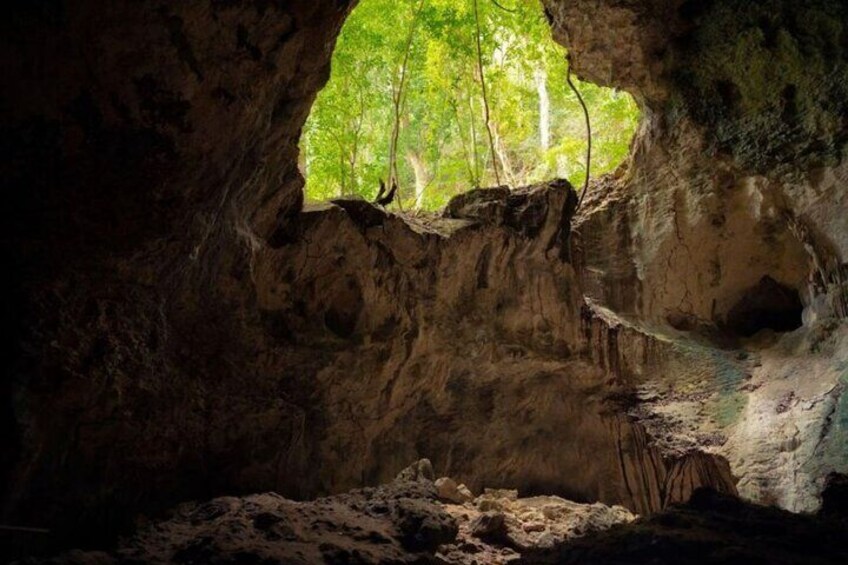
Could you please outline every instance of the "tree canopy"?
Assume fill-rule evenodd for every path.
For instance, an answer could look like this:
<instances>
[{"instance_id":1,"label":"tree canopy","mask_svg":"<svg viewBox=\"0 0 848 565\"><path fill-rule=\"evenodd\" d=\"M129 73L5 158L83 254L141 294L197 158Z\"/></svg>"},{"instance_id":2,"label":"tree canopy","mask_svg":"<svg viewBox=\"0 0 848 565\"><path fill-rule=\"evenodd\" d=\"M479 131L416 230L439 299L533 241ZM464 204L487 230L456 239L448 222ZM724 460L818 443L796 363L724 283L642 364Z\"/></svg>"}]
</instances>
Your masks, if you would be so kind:
<instances>
[{"instance_id":1,"label":"tree canopy","mask_svg":"<svg viewBox=\"0 0 848 565\"><path fill-rule=\"evenodd\" d=\"M490 0L362 0L344 26L333 55L331 79L318 96L303 133L301 165L307 181L306 196L313 200L357 195L373 199L381 180L388 182L396 170L402 204L409 208L438 209L453 196L474 187L495 185L497 176L504 185L519 186L555 177L565 177L579 187L585 178L586 131L581 108L566 83L567 64L564 49L555 43L538 0L511 0L495 3ZM586 83L578 83L591 115L593 128L592 174L610 172L624 160L638 121L638 107L628 94ZM391 169L392 146L396 155L396 169Z\"/></svg>"}]
</instances>

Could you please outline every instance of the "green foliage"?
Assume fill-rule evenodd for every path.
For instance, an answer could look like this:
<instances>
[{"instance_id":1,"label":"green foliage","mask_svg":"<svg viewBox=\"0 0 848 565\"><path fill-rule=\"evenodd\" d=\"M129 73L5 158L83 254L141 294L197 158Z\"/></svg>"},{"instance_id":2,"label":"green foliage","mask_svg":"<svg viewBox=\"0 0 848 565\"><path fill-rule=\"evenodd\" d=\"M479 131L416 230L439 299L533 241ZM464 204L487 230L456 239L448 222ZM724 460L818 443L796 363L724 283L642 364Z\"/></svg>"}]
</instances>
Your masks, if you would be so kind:
<instances>
[{"instance_id":1,"label":"green foliage","mask_svg":"<svg viewBox=\"0 0 848 565\"><path fill-rule=\"evenodd\" d=\"M474 187L494 185L493 163L484 120L479 74L476 67L475 26L472 0L426 0L411 47L406 91L402 103L398 157L401 193L406 206L428 209L441 208L452 196ZM362 0L345 24L333 57L331 79L316 101L302 137L302 166L307 180L306 197L316 200L355 195L373 199L381 179L388 178L390 140L393 121L392 94L404 55L405 44L419 0ZM510 0L517 13L503 11L487 0L479 1L485 74L498 162L503 182L516 186L564 176L580 187L585 174L585 129L579 104L565 83L566 68L565 51L553 41L538 0ZM611 171L625 158L638 120L638 109L629 95L582 82L579 86L591 113L594 135L593 175ZM550 144L544 148L542 140L540 81L549 99Z\"/></svg>"}]
</instances>

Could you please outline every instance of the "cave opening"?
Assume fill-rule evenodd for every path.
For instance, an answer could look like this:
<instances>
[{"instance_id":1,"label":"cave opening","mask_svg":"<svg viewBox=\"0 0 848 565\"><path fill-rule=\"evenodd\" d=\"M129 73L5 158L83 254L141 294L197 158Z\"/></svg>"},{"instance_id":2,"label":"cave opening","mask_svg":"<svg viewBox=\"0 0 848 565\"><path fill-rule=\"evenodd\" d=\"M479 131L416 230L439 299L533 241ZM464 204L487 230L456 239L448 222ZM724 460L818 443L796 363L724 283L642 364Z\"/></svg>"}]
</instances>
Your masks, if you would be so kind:
<instances>
[{"instance_id":1,"label":"cave opening","mask_svg":"<svg viewBox=\"0 0 848 565\"><path fill-rule=\"evenodd\" d=\"M537 0L519 0L505 9L497 3L482 1L363 0L348 16L334 50L330 80L318 96L301 136L299 166L306 181L306 200L319 201L353 197L374 200L382 182L390 189L396 177L399 197L394 204L402 209L433 211L444 207L453 197L474 188L506 185L513 188L564 177L575 187L583 185L586 173L586 129L579 102L566 83L567 64L564 48L555 42L541 5ZM576 81L592 118L592 176L616 170L626 158L641 114L630 93Z\"/></svg>"},{"instance_id":2,"label":"cave opening","mask_svg":"<svg viewBox=\"0 0 848 565\"><path fill-rule=\"evenodd\" d=\"M784 333L793 331L803 326L802 315L804 307L797 289L789 287L767 275L762 277L758 283L747 290L729 311L726 318L726 327L732 334L742 337L751 337L763 330L770 330L780 333Z\"/></svg>"}]
</instances>

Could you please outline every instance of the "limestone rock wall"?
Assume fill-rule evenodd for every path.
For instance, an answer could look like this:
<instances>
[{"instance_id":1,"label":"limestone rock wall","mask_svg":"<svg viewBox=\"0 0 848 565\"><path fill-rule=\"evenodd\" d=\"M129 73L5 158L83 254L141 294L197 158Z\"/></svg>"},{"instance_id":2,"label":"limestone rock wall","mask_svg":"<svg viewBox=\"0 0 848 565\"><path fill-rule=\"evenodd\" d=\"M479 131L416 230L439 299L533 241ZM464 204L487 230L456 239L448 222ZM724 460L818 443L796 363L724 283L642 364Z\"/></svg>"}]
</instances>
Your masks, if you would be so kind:
<instances>
[{"instance_id":1,"label":"limestone rock wall","mask_svg":"<svg viewBox=\"0 0 848 565\"><path fill-rule=\"evenodd\" d=\"M724 461L711 461L705 473L690 464L688 450L667 453L652 449L642 429L631 422L615 395L622 395L666 361L640 332L610 327L618 323L586 306L569 257L569 223L577 197L565 181L511 191L492 189L472 192L452 202L444 219L392 216L359 201L339 201L327 207L309 208L290 225L287 242L258 255L252 267L260 307L279 333L281 358L312 358L316 370L299 385L314 391L307 405L316 420L304 430L314 451L298 454L298 459L315 461L311 487L334 491L387 480L410 457L431 453L438 473L458 476L474 490L493 485L517 485L526 493L556 492L576 499L623 503L643 513L658 509L671 500L684 500L694 487L707 483L734 493L735 488Z\"/></svg>"},{"instance_id":2,"label":"limestone rock wall","mask_svg":"<svg viewBox=\"0 0 848 565\"><path fill-rule=\"evenodd\" d=\"M722 361L712 374L699 367L678 366L673 374L659 375L659 397L648 401L671 427L719 428L713 452L728 454L741 495L797 510L813 509L827 472L848 465L842 404L846 375L844 343L848 217L845 104L848 85L847 10L843 2L812 1L724 2L561 2L545 1L556 38L571 48L575 70L584 77L627 89L641 100L647 115L635 140L627 174L598 181L574 225L585 262L584 283L587 294L647 331L656 332L688 349ZM796 291L804 312L786 321L786 301L778 287ZM754 339L739 339L767 326L799 326L791 335L760 334ZM691 421L702 405L706 413Z\"/></svg>"}]
</instances>

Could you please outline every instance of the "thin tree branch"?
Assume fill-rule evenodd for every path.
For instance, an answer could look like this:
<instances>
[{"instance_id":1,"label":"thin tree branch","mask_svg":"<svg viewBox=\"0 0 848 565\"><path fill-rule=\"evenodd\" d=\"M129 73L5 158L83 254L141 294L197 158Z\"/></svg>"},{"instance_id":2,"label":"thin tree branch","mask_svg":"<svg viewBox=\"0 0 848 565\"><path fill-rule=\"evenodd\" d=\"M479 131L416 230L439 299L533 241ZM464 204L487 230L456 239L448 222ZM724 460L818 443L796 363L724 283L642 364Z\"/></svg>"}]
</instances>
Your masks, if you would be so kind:
<instances>
[{"instance_id":1,"label":"thin tree branch","mask_svg":"<svg viewBox=\"0 0 848 565\"><path fill-rule=\"evenodd\" d=\"M476 30L476 41L478 69L480 76L482 94L484 105L484 114L489 141L493 167L497 185L501 184L496 151L490 121L490 111L482 59L482 53L480 23L479 19L478 0L473 0Z\"/></svg>"},{"instance_id":2,"label":"thin tree branch","mask_svg":"<svg viewBox=\"0 0 848 565\"><path fill-rule=\"evenodd\" d=\"M511 13L518 13L518 9L516 8L507 8L501 4L496 0L491 0L492 3L497 7L506 12Z\"/></svg>"},{"instance_id":3,"label":"thin tree branch","mask_svg":"<svg viewBox=\"0 0 848 565\"><path fill-rule=\"evenodd\" d=\"M463 151L464 159L463 159L468 170L469 179L473 185L478 185L479 183L476 179L472 158L468 149L464 131L461 121L457 103L452 98L449 102L454 111L456 123L460 139L460 144Z\"/></svg>"},{"instance_id":4,"label":"thin tree branch","mask_svg":"<svg viewBox=\"0 0 848 565\"><path fill-rule=\"evenodd\" d=\"M478 145L478 138L477 134L475 112L473 104L473 95L469 90L467 99L469 108L471 141L474 161L474 168L475 188L480 188L482 178Z\"/></svg>"}]
</instances>

